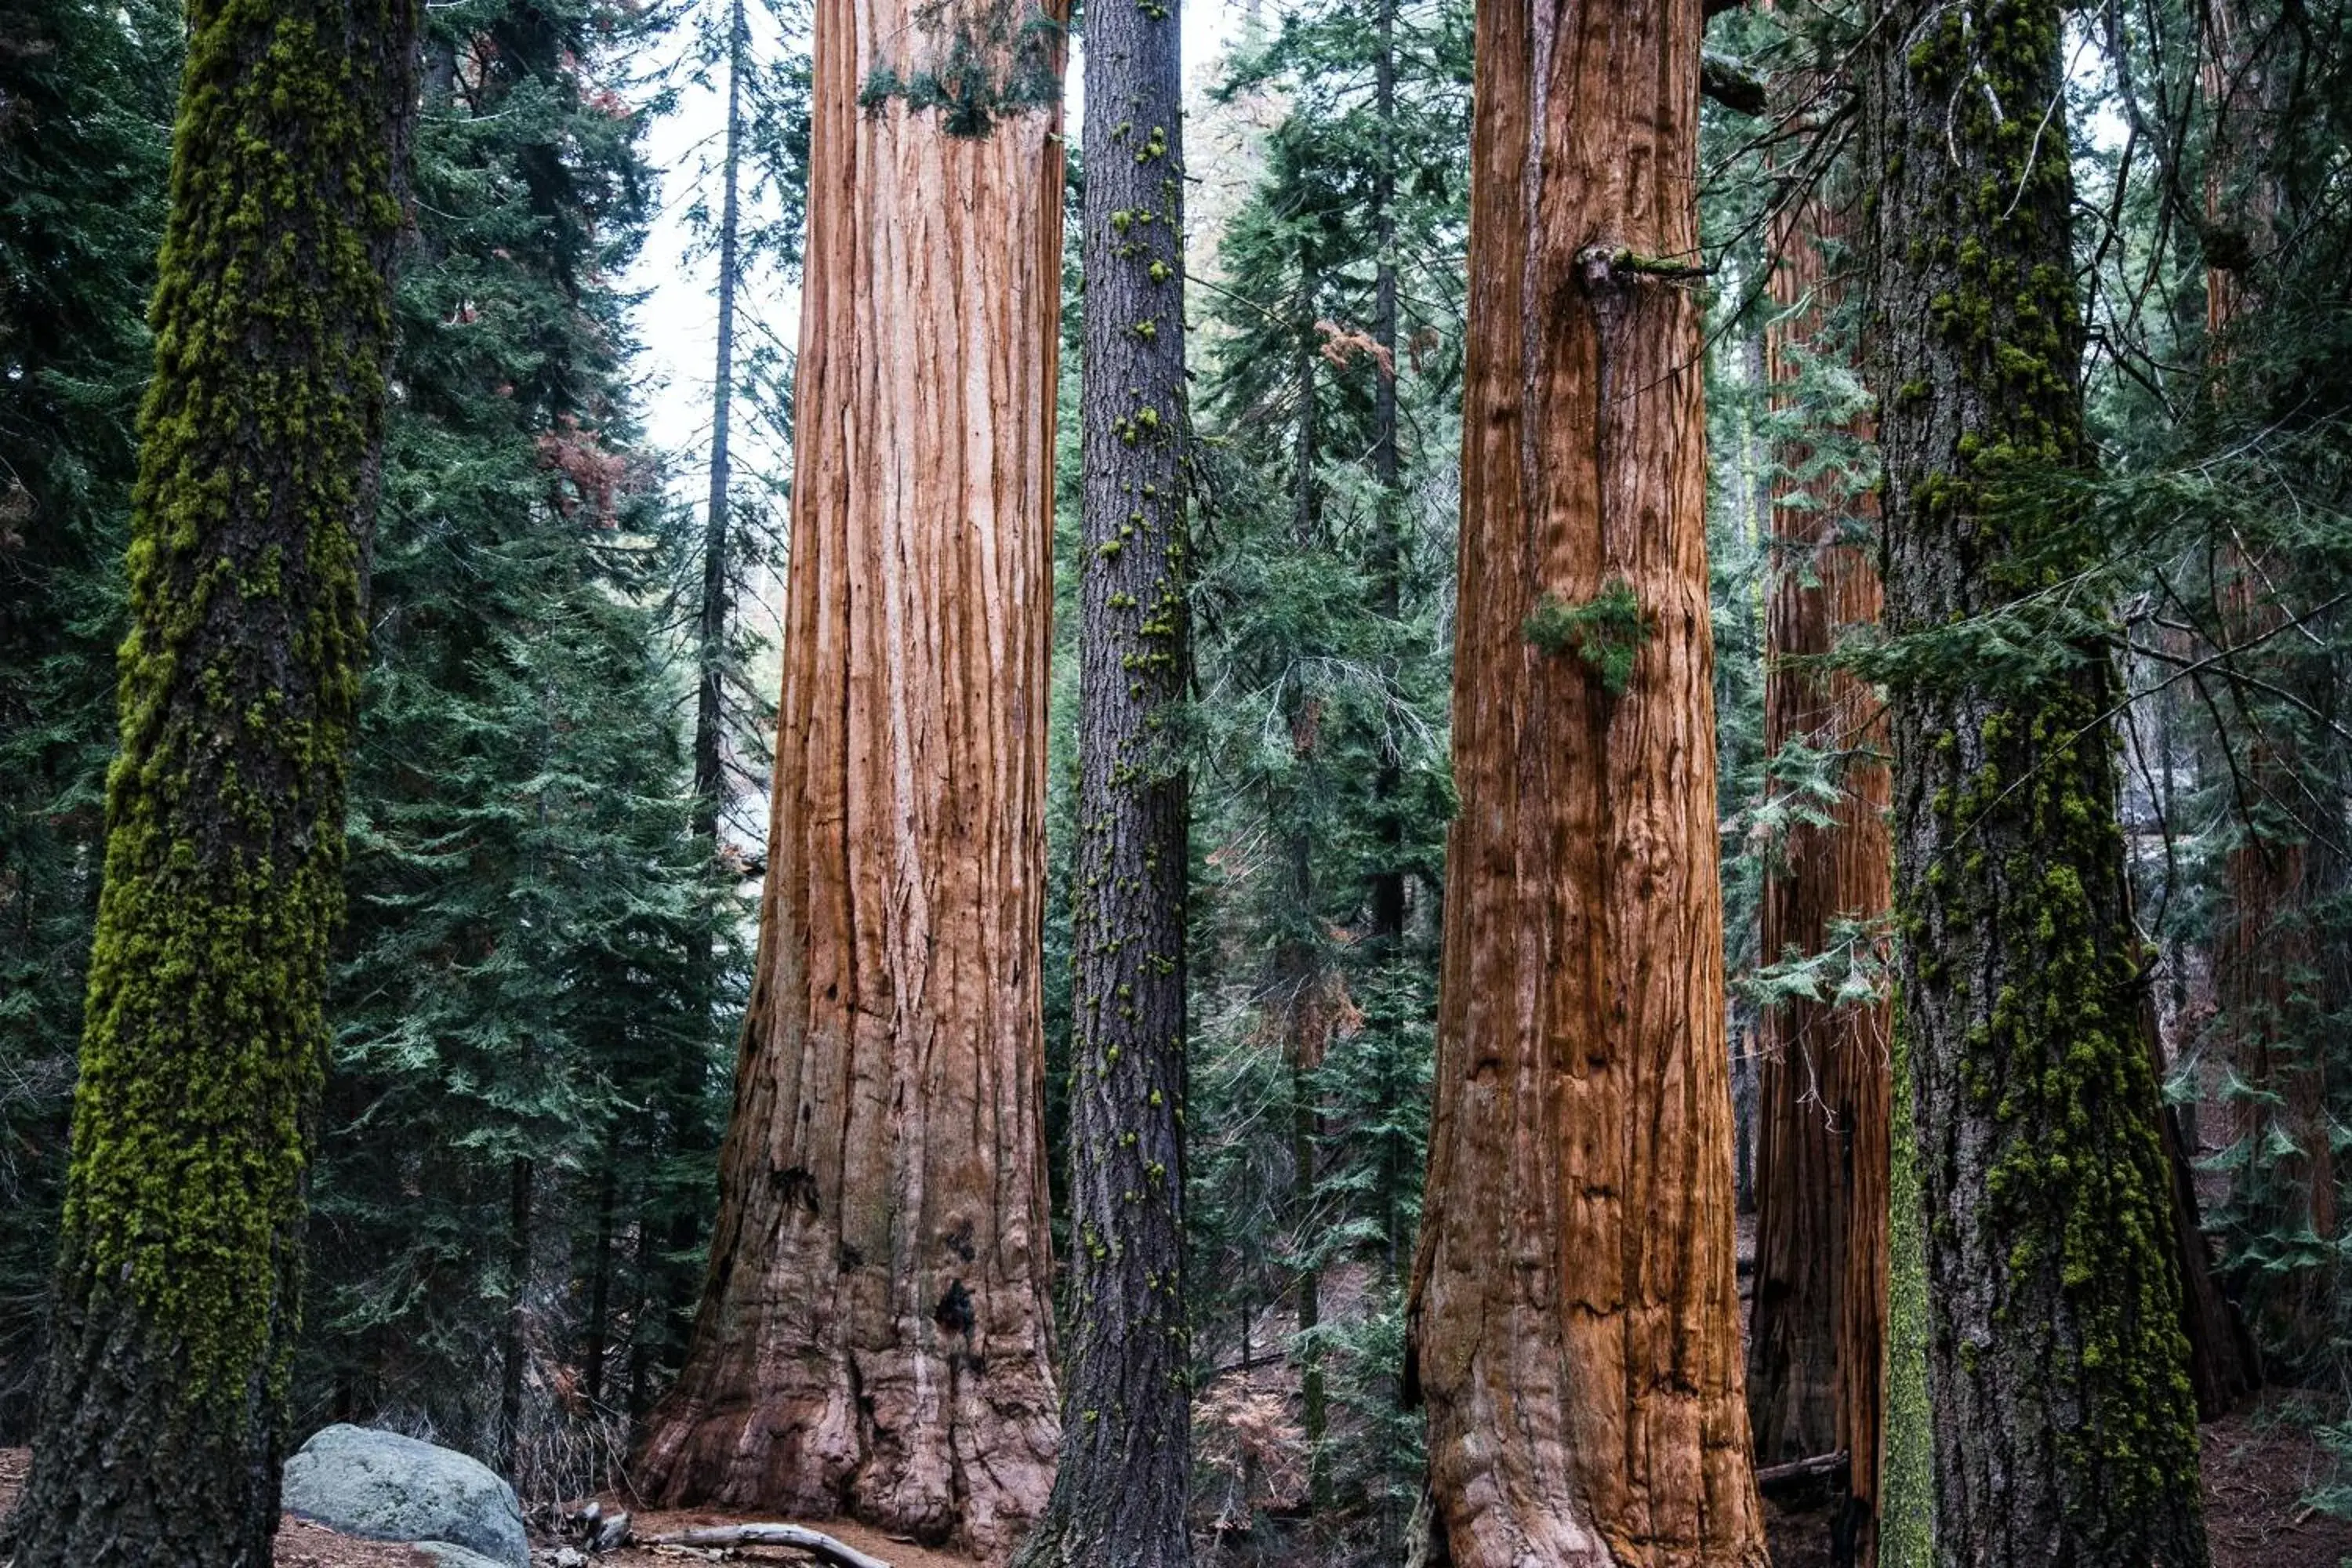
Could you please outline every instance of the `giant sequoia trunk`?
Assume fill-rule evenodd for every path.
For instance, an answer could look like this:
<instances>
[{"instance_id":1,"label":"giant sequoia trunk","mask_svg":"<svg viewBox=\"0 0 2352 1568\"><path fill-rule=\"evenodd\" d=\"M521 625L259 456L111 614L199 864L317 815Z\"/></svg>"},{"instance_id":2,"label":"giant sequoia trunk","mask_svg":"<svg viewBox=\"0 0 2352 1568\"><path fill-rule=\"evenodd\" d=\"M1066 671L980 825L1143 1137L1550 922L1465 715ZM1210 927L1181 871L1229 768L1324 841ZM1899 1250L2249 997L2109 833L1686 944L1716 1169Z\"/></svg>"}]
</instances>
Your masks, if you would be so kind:
<instances>
[{"instance_id":1,"label":"giant sequoia trunk","mask_svg":"<svg viewBox=\"0 0 2352 1568\"><path fill-rule=\"evenodd\" d=\"M1854 1563L1874 1563L1887 1292L1890 1063L1888 1001L1790 997L1763 1011L1757 1170L1758 1248L1749 1345L1749 1405L1759 1461L1769 1464L1842 1450L1849 1456L1849 1517L1841 1534ZM1855 922L1864 962L1874 956L1870 932L1891 907L1891 847L1885 818L1889 787L1882 701L1865 680L1828 662L1843 628L1875 625L1881 598L1875 569L1846 522L1850 512L1875 515L1871 497L1853 498L1846 473L1811 470L1814 453L1795 443L1781 450L1772 514L1775 572L1769 605L1765 712L1767 756L1789 760L1791 746L1815 752L1839 791L1827 825L1797 824L1765 873L1760 949L1768 961L1828 952L1841 921ZM1843 295L1843 281L1824 268L1822 242L1842 239L1842 216L1819 198L1800 203L1777 228L1771 295L1784 313L1769 330L1768 362L1773 385L1787 389Z\"/></svg>"},{"instance_id":2,"label":"giant sequoia trunk","mask_svg":"<svg viewBox=\"0 0 2352 1568\"><path fill-rule=\"evenodd\" d=\"M1650 0L1602 7L1541 0L1487 0L1478 20L1454 759L1462 807L1451 831L1431 1173L1412 1297L1414 1382L1429 1410L1431 1481L1450 1559L1464 1567L1762 1564L1765 1552L1750 1464L1733 1249L1733 1177L1723 1017L1703 437L1694 192L1701 0Z\"/></svg>"},{"instance_id":3,"label":"giant sequoia trunk","mask_svg":"<svg viewBox=\"0 0 2352 1568\"><path fill-rule=\"evenodd\" d=\"M2152 1056L2141 1029L2138 948L2129 917L2110 719L2118 685L2097 630L2036 589L2072 581L2095 547L2068 519L2063 476L2084 462L2079 322L2074 293L2060 7L2053 0L1902 0L1883 18L1864 74L1874 208L1874 373L1882 401L1886 621L1898 650L1890 661L1904 1029L1913 1074L1932 1329L1938 1553L1950 1563L2182 1568L2205 1563L2195 1430ZM1968 623L1993 612L2023 618L2006 643L2042 657L2004 659Z\"/></svg>"},{"instance_id":4,"label":"giant sequoia trunk","mask_svg":"<svg viewBox=\"0 0 2352 1568\"><path fill-rule=\"evenodd\" d=\"M1189 1560L1190 1370L1183 1235L1188 787L1181 713L1191 674L1186 496L1189 427L1184 364L1181 31L1176 0L1095 0L1087 12L1083 539L1078 838L1072 915L1074 986L1070 1078L1071 1307L1062 1459L1047 1516L1019 1559L1025 1568L1183 1568Z\"/></svg>"},{"instance_id":5,"label":"giant sequoia trunk","mask_svg":"<svg viewBox=\"0 0 2352 1568\"><path fill-rule=\"evenodd\" d=\"M395 188L413 108L416 8L406 0L194 0L158 299L156 374L144 411L129 572L131 627L121 660L121 751L110 776L104 883L95 938L47 1374L12 1560L22 1568L267 1568L276 1525L292 1341L299 1317L305 1178L327 1037L321 1005L329 936L341 911L344 784L363 659L365 539L373 513L391 321L388 271L403 217Z\"/></svg>"},{"instance_id":6,"label":"giant sequoia trunk","mask_svg":"<svg viewBox=\"0 0 2352 1568\"><path fill-rule=\"evenodd\" d=\"M1061 190L1058 25L1003 4L865 6L830 0L815 15L814 123L782 695L767 889L705 1296L680 1380L651 1420L635 1478L649 1497L808 1513L848 1512L885 1528L996 1552L1015 1539L1046 1500L1056 1434L1042 1131L1041 893Z\"/></svg>"}]
</instances>

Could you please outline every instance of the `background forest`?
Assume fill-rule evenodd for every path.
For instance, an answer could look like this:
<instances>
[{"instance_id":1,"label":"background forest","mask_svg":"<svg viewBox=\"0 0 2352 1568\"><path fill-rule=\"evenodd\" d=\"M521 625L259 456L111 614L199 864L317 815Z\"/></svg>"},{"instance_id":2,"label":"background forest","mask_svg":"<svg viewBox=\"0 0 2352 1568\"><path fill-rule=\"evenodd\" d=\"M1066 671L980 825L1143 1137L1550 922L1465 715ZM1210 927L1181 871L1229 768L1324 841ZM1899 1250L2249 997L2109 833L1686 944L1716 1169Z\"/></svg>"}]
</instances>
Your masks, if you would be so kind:
<instances>
[{"instance_id":1,"label":"background forest","mask_svg":"<svg viewBox=\"0 0 2352 1568\"><path fill-rule=\"evenodd\" d=\"M739 290L772 305L798 289L809 153L808 20L786 1L438 0L427 8L380 500L368 568L370 645L349 797L348 911L331 957L304 1319L290 1394L298 1436L331 1420L384 1425L467 1450L512 1476L528 1500L572 1497L608 1483L686 1360L752 981L789 539L790 331L745 322ZM1920 637L1881 638L1855 614L1791 607L1852 588L1843 559L1874 545L1879 460L1859 358L1857 101L1873 6L1709 5L1700 131L1706 527L1730 1069L1751 1410L1766 1466L1847 1447L1819 1280L1846 1267L1847 1241L1802 1191L1806 1127L1840 1126L1817 1040L1861 1029L1883 1071L1893 918L1824 892L1810 907L1791 868L1885 795L1884 742L1773 708L1769 670L1867 684L2032 670L2086 638L2112 655L2123 689L2091 722L2116 734L2132 900L2159 1041L2167 1121L2213 1258L2205 1287L2235 1370L2199 1373L2208 1415L2271 1385L2262 1416L2315 1443L2296 1490L2316 1510L2352 1518L2352 1232L2336 1163L2352 1142L2352 6L2137 0L2070 12L2063 34L2087 450L2017 602ZM1471 0L1254 0L1219 24L1219 52L1189 64L1194 640L1186 740L1192 772L1189 1095L1192 1522L1202 1562L1397 1564L1425 1506L1424 1418L1407 1390L1405 1307L1430 1159L1462 510L1473 37ZM42 1358L96 910L147 323L164 218L183 18L174 7L0 0L0 1447L27 1440ZM1090 153L1070 147L1044 908L1047 1142L1057 1258L1067 1199L1079 786L1079 380L1087 293L1076 238ZM681 258L646 253L666 209L718 270L720 332L703 437L682 449L646 437L643 281ZM698 168L654 169L645 143L666 116L715 121ZM1598 667L1605 642L1570 626L1550 634Z\"/></svg>"}]
</instances>

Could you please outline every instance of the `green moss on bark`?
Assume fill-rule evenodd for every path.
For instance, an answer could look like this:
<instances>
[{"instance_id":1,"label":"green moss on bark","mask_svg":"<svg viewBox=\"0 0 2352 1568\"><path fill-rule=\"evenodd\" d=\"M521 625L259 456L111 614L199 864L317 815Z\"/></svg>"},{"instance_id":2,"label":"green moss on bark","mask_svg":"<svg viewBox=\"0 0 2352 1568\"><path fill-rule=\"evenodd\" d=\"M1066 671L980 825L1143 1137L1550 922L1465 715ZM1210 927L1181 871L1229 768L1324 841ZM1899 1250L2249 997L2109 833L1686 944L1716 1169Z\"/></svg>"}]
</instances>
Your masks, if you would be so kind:
<instances>
[{"instance_id":1,"label":"green moss on bark","mask_svg":"<svg viewBox=\"0 0 2352 1568\"><path fill-rule=\"evenodd\" d=\"M406 0L196 0L176 132L171 212L153 310L157 371L144 410L129 569L131 624L119 663L120 753L108 776L108 833L61 1243L57 1337L20 1529L18 1568L60 1563L264 1562L275 1519L280 1416L299 1294L299 1244L312 1116L327 1037L321 1002L329 939L341 910L343 784L364 653L362 537L371 512L391 326L386 276L403 217L394 182L411 106L415 11Z\"/></svg>"},{"instance_id":2,"label":"green moss on bark","mask_svg":"<svg viewBox=\"0 0 2352 1568\"><path fill-rule=\"evenodd\" d=\"M1922 1201L1913 1117L1912 1076L1907 1064L1909 1048L1898 1017L1892 1068L1889 1208L1889 1268L1885 1410L1881 1466L1879 1568L1934 1568L1935 1504L1933 1420L1927 1387L1928 1310Z\"/></svg>"},{"instance_id":3,"label":"green moss on bark","mask_svg":"<svg viewBox=\"0 0 2352 1568\"><path fill-rule=\"evenodd\" d=\"M1906 1058L1918 1080L1918 1176L1924 1192L1937 1551L1979 1563L2200 1564L2207 1555L2197 1507L2197 1431L2168 1237L2170 1193L2152 1065L2140 1030L2137 942L2128 917L2109 715L2116 689L2095 616L2049 591L2077 579L2096 551L2063 500L2084 458L2059 7L2047 0L1913 1L1892 8L1870 77L1869 117L1880 188L1873 256L1876 384L1903 390L1885 402L1887 626L1920 651L1891 660ZM1999 637L1971 641L1987 616L2003 622Z\"/></svg>"}]
</instances>

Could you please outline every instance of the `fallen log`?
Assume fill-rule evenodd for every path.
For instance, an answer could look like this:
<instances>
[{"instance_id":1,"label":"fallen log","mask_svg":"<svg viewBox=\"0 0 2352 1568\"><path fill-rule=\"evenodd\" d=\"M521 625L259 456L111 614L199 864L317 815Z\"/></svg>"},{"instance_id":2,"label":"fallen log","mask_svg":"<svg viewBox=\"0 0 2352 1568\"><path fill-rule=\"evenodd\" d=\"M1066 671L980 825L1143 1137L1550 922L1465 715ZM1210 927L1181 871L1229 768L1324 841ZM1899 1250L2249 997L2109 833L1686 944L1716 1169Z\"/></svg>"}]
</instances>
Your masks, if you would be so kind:
<instances>
[{"instance_id":1,"label":"fallen log","mask_svg":"<svg viewBox=\"0 0 2352 1568\"><path fill-rule=\"evenodd\" d=\"M797 1548L841 1568L892 1568L890 1564L818 1531L786 1523L753 1523L741 1525L702 1527L636 1538L637 1544L711 1547L758 1545L783 1545Z\"/></svg>"},{"instance_id":2,"label":"fallen log","mask_svg":"<svg viewBox=\"0 0 2352 1568\"><path fill-rule=\"evenodd\" d=\"M1845 1450L1840 1449L1832 1453L1777 1465L1759 1468L1754 1475L1759 1491L1767 1493L1801 1489L1807 1483L1815 1481L1838 1482L1843 1480L1850 1458Z\"/></svg>"}]
</instances>

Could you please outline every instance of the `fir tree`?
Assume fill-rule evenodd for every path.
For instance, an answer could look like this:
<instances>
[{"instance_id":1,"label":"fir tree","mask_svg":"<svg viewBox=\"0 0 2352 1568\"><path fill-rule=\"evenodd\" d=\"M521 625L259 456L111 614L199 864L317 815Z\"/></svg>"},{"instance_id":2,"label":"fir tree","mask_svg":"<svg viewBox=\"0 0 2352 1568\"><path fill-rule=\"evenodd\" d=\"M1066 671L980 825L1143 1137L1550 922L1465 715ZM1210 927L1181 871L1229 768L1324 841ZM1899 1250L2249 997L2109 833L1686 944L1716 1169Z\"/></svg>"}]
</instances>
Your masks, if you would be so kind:
<instances>
[{"instance_id":1,"label":"fir tree","mask_svg":"<svg viewBox=\"0 0 2352 1568\"><path fill-rule=\"evenodd\" d=\"M162 230L180 33L176 11L142 4L113 10L70 0L21 0L0 8L0 1210L12 1217L0 1230L0 1442L22 1441L37 1364L45 1288L53 1263L69 1100L98 887L105 766L114 742L113 654L123 626L121 558L127 542L137 405L153 360L144 319Z\"/></svg>"},{"instance_id":2,"label":"fir tree","mask_svg":"<svg viewBox=\"0 0 2352 1568\"><path fill-rule=\"evenodd\" d=\"M670 1353L667 1254L677 1217L708 1205L709 1171L675 1168L673 1154L710 1143L729 982L740 988L717 868L691 840L687 754L675 695L694 651L666 632L656 612L688 539L635 438L623 378L629 342L616 277L642 237L651 188L635 146L644 117L624 96L649 34L588 3L553 7L469 0L432 12L417 159L421 256L401 291L404 345L388 454L384 523L374 563L376 650L354 788L352 927L338 982L339 1042L319 1184L320 1318L306 1362L306 1397L320 1413L421 1425L538 1484L552 1484L587 1436L562 1420L564 1390L587 1394L591 1417L648 1395Z\"/></svg>"},{"instance_id":3,"label":"fir tree","mask_svg":"<svg viewBox=\"0 0 2352 1568\"><path fill-rule=\"evenodd\" d=\"M1287 110L1264 141L1262 175L1218 238L1203 420L1212 502L1202 537L1199 809L1206 857L1195 933L1203 959L1194 987L1203 1066L1192 1095L1194 1244L1202 1267L1202 1357L1247 1371L1265 1310L1293 1324L1305 1465L1296 1482L1328 1551L1401 1553L1419 1440L1400 1409L1402 1275L1418 1205L1435 974L1433 910L1445 816L1444 598L1461 331L1457 276L1467 192L1449 151L1466 129L1467 14L1444 5L1382 9L1381 31L1333 8L1307 8L1234 61L1219 98L1244 105L1275 89ZM1208 1389L1205 1459L1244 1479L1227 1432L1225 1390ZM1220 1501L1227 1532L1252 1509L1290 1500L1269 1494ZM1328 1313L1326 1277L1362 1309ZM1290 1238L1279 1252L1263 1245L1269 1228Z\"/></svg>"},{"instance_id":4,"label":"fir tree","mask_svg":"<svg viewBox=\"0 0 2352 1568\"><path fill-rule=\"evenodd\" d=\"M60 1243L52 1345L26 1489L13 1523L16 1563L263 1565L276 1530L289 1374L301 1309L302 1224L327 1033L323 1009L329 943L343 908L343 802L365 647L363 561L375 504L392 322L389 272L403 218L397 190L413 104L416 9L404 3L271 6L231 0L193 6L156 303L156 374L143 409L129 568L131 626L120 659L121 752L108 776L106 847Z\"/></svg>"}]
</instances>

